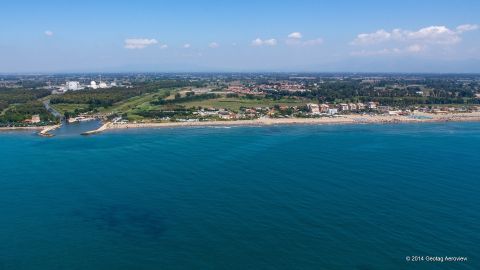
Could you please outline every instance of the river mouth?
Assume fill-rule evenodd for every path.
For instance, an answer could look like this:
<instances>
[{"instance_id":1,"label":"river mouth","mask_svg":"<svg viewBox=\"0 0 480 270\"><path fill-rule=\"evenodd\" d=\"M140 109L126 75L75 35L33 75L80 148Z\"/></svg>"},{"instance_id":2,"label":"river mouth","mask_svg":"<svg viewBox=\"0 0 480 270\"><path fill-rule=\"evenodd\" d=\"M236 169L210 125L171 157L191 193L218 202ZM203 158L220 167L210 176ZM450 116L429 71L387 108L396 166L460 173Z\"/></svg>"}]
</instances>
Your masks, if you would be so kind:
<instances>
[{"instance_id":1,"label":"river mouth","mask_svg":"<svg viewBox=\"0 0 480 270\"><path fill-rule=\"evenodd\" d=\"M63 121L61 127L51 132L52 135L57 136L76 136L80 135L85 132L99 128L102 124L101 120L92 120L88 121L83 121L79 122L69 123L67 121Z\"/></svg>"}]
</instances>

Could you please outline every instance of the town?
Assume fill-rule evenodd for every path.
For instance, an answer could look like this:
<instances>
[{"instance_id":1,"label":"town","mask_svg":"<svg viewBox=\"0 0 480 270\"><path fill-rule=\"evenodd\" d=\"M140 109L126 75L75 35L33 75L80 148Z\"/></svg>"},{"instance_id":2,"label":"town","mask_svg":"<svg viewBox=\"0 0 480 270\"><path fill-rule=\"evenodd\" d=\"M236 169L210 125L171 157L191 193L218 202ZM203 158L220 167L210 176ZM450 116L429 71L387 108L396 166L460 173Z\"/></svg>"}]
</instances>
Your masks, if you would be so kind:
<instances>
[{"instance_id":1,"label":"town","mask_svg":"<svg viewBox=\"0 0 480 270\"><path fill-rule=\"evenodd\" d=\"M70 123L95 119L118 123L231 121L239 120L295 118L332 118L349 115L379 115L417 117L429 117L425 114L445 115L455 113L479 112L480 108L480 76L464 74L439 75L417 74L330 74L248 73L165 73L148 73L144 74L104 74L10 75L0 76L0 126L41 126L59 122L63 119Z\"/></svg>"}]
</instances>

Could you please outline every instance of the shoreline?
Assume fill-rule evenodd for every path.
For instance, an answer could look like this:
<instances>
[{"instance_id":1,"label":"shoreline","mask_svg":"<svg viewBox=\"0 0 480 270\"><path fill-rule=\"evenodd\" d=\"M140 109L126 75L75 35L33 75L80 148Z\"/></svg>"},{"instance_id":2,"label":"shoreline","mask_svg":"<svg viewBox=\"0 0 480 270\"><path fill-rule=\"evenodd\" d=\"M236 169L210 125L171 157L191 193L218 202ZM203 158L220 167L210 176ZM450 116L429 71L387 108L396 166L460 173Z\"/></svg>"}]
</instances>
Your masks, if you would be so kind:
<instances>
[{"instance_id":1,"label":"shoreline","mask_svg":"<svg viewBox=\"0 0 480 270\"><path fill-rule=\"evenodd\" d=\"M250 120L203 121L201 122L155 122L133 123L120 123L106 122L97 129L84 132L80 135L88 136L111 130L138 129L175 128L180 127L221 127L244 126L263 126L286 125L342 125L349 124L353 125L360 124L386 124L409 123L471 122L480 122L480 112L472 112L472 113L438 114L418 113L410 116L388 115L338 115L334 117L308 118L262 118ZM54 137L50 132L62 126L58 124L59 125L23 127L0 127L0 132L5 131L38 131L37 134L43 137Z\"/></svg>"},{"instance_id":2,"label":"shoreline","mask_svg":"<svg viewBox=\"0 0 480 270\"><path fill-rule=\"evenodd\" d=\"M110 130L153 128L184 127L197 127L220 126L257 126L280 125L329 125L352 124L382 124L405 123L423 123L446 122L480 122L480 112L464 113L444 115L424 114L416 114L415 117L429 117L427 118L415 118L407 116L391 116L349 115L345 115L336 117L312 118L264 118L252 120L215 121L193 122L157 122L135 123L115 123L107 122L98 129L87 132L84 135L94 134Z\"/></svg>"},{"instance_id":3,"label":"shoreline","mask_svg":"<svg viewBox=\"0 0 480 270\"><path fill-rule=\"evenodd\" d=\"M5 131L41 131L48 128L55 127L50 125L48 126L34 126L16 127L0 127L0 132Z\"/></svg>"},{"instance_id":4,"label":"shoreline","mask_svg":"<svg viewBox=\"0 0 480 270\"><path fill-rule=\"evenodd\" d=\"M13 132L18 131L35 131L37 135L44 137L51 137L55 136L53 135L49 132L58 129L61 125L62 124L58 124L56 125L40 126L36 126L16 127L0 127L0 132Z\"/></svg>"},{"instance_id":5,"label":"shoreline","mask_svg":"<svg viewBox=\"0 0 480 270\"><path fill-rule=\"evenodd\" d=\"M31 126L33 127L0 127L0 131L7 131L24 130L41 130L45 128L47 126L41 126L35 127Z\"/></svg>"}]
</instances>

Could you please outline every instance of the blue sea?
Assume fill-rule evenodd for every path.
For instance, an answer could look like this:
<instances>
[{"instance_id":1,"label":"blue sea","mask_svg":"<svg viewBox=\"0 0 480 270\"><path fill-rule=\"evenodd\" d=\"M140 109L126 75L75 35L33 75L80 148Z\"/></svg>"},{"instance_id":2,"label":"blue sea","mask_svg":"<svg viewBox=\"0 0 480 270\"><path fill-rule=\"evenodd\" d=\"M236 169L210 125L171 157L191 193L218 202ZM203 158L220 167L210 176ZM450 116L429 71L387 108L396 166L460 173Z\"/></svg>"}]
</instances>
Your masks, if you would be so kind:
<instances>
[{"instance_id":1,"label":"blue sea","mask_svg":"<svg viewBox=\"0 0 480 270\"><path fill-rule=\"evenodd\" d=\"M116 269L359 269L480 269L480 123L433 123L427 124L372 125L172 128L111 131L86 137L72 131L59 130L54 138L42 138L30 132L0 132L0 269ZM468 258L466 262L426 262L427 256L460 256ZM423 261L406 261L416 256L423 256Z\"/></svg>"}]
</instances>

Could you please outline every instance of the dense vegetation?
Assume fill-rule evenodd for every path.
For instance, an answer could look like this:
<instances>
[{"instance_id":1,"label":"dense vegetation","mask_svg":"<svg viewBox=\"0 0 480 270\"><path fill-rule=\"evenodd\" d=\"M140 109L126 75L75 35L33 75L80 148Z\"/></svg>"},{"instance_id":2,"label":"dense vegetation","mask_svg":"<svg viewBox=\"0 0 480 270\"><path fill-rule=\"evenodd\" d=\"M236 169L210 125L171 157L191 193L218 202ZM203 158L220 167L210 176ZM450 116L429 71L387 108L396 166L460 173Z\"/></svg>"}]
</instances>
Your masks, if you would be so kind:
<instances>
[{"instance_id":1,"label":"dense vegetation","mask_svg":"<svg viewBox=\"0 0 480 270\"><path fill-rule=\"evenodd\" d=\"M195 101L199 101L218 98L220 96L219 95L211 93L207 94L203 94L197 95L193 94L193 92L187 92L187 94L185 97L181 97L178 93L175 97L175 99L166 99L160 98L156 101L150 102L154 105L162 105L179 103Z\"/></svg>"},{"instance_id":2,"label":"dense vegetation","mask_svg":"<svg viewBox=\"0 0 480 270\"><path fill-rule=\"evenodd\" d=\"M181 80L163 80L163 81L148 83L143 83L131 88L118 88L102 89L90 90L70 91L62 95L58 95L51 99L52 104L64 103L71 104L88 104L94 107L106 107L111 106L115 103L132 97L148 93L151 93L163 88L170 88L192 86L203 85L200 83Z\"/></svg>"},{"instance_id":3,"label":"dense vegetation","mask_svg":"<svg viewBox=\"0 0 480 270\"><path fill-rule=\"evenodd\" d=\"M298 92L280 91L270 91L266 96L274 99L278 99L287 96L292 96L303 97L311 99L316 99L320 102L354 102L377 101L384 105L401 106L439 104L479 104L480 100L475 97L475 87L471 85L460 85L455 81L441 81L431 80L424 82L421 86L397 87L387 86L387 81L381 81L374 84L363 84L357 80L346 80L344 81L329 81L312 88L311 91ZM389 81L390 85L393 82Z\"/></svg>"},{"instance_id":4,"label":"dense vegetation","mask_svg":"<svg viewBox=\"0 0 480 270\"><path fill-rule=\"evenodd\" d=\"M43 103L39 101L28 101L28 102L11 106L0 116L0 125L4 126L10 124L22 122L27 119L29 119L34 115L38 114L42 122L46 123L47 122L52 122L56 121L55 117L48 112L44 107Z\"/></svg>"},{"instance_id":5,"label":"dense vegetation","mask_svg":"<svg viewBox=\"0 0 480 270\"><path fill-rule=\"evenodd\" d=\"M6 104L23 103L41 98L49 95L51 91L43 89L34 90L10 88L4 89L0 88L0 108Z\"/></svg>"},{"instance_id":6,"label":"dense vegetation","mask_svg":"<svg viewBox=\"0 0 480 270\"><path fill-rule=\"evenodd\" d=\"M14 123L18 123L30 118L34 115L38 114L43 122L55 121L55 119L44 107L42 103L38 99L49 95L51 91L45 90L38 90L14 88L12 89L0 89L0 126L10 125Z\"/></svg>"}]
</instances>

